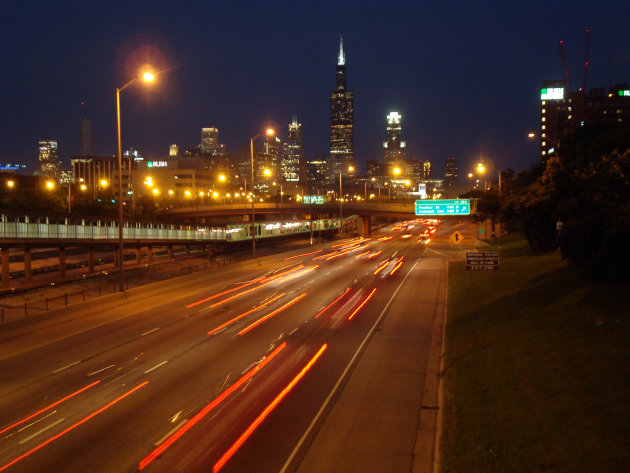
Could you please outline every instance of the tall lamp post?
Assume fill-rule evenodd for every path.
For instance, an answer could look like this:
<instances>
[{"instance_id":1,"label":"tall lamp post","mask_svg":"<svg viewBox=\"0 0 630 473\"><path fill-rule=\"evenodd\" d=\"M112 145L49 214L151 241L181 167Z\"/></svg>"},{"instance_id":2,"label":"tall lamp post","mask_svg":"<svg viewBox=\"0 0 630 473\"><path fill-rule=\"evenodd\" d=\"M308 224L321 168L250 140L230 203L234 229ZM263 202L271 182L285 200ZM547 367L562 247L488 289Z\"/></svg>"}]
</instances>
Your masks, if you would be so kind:
<instances>
[{"instance_id":1,"label":"tall lamp post","mask_svg":"<svg viewBox=\"0 0 630 473\"><path fill-rule=\"evenodd\" d=\"M120 279L120 292L124 292L124 256L123 251L124 247L123 230L123 208L122 185L122 158L121 135L121 124L120 101L120 92L135 82L139 77L135 77L121 87L116 89L117 124L117 134L118 156L117 162L118 166L118 196L119 218L119 257ZM153 73L147 71L143 73L141 77L144 82L152 82L155 77Z\"/></svg>"},{"instance_id":2,"label":"tall lamp post","mask_svg":"<svg viewBox=\"0 0 630 473\"><path fill-rule=\"evenodd\" d=\"M251 225L252 245L252 257L256 259L256 249L255 226L255 190L254 167L254 146L253 144L255 139L262 135L261 132L250 139L250 153L251 175L252 203ZM266 136L271 136L275 133L273 129L270 128L265 131Z\"/></svg>"},{"instance_id":3,"label":"tall lamp post","mask_svg":"<svg viewBox=\"0 0 630 473\"><path fill-rule=\"evenodd\" d=\"M340 220L339 235L343 234L343 205L342 207L343 201L342 180L342 172L340 169L339 174L340 196L339 202L340 208ZM354 170L354 167L349 165L348 170L351 174Z\"/></svg>"}]
</instances>

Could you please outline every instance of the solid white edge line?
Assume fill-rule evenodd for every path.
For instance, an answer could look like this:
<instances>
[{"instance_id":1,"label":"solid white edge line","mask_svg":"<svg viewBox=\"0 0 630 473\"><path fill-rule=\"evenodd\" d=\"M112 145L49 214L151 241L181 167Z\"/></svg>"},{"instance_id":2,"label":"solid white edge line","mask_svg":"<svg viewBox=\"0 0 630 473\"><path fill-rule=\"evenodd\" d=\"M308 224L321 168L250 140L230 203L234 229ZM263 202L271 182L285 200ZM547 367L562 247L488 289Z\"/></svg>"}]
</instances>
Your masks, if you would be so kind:
<instances>
[{"instance_id":1,"label":"solid white edge line","mask_svg":"<svg viewBox=\"0 0 630 473\"><path fill-rule=\"evenodd\" d=\"M50 429L65 420L65 418L61 418L38 431L28 437L27 437L17 442L21 445L25 444L39 435Z\"/></svg>"},{"instance_id":2,"label":"solid white edge line","mask_svg":"<svg viewBox=\"0 0 630 473\"><path fill-rule=\"evenodd\" d=\"M152 329L141 334L142 338L143 337L150 334L155 332L161 329L159 328L161 327L157 327L157 328Z\"/></svg>"},{"instance_id":3,"label":"solid white edge line","mask_svg":"<svg viewBox=\"0 0 630 473\"><path fill-rule=\"evenodd\" d=\"M402 281L367 334L342 373L317 413L292 451L279 473L285 473L299 450L315 425L325 410L352 366L359 354L378 325L404 283L411 273L422 259L421 255Z\"/></svg>"},{"instance_id":4,"label":"solid white edge line","mask_svg":"<svg viewBox=\"0 0 630 473\"><path fill-rule=\"evenodd\" d=\"M144 374L147 374L151 372L168 363L168 360L166 360L162 362L149 369L144 372Z\"/></svg>"}]
</instances>

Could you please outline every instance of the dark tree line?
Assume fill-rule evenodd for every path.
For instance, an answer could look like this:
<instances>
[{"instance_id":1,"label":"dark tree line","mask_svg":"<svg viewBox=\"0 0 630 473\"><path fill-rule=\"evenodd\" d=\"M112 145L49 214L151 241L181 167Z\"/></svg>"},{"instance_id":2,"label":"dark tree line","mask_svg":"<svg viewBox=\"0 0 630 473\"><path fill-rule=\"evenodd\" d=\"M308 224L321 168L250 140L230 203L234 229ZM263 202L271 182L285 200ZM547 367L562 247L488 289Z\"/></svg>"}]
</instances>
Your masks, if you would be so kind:
<instances>
[{"instance_id":1,"label":"dark tree line","mask_svg":"<svg viewBox=\"0 0 630 473\"><path fill-rule=\"evenodd\" d=\"M587 279L623 282L630 282L630 126L615 123L601 122L583 126L562 140L556 154L549 157L546 163L531 167L515 176L502 175L504 185L500 196L496 190L485 193L479 204L479 217L500 219L509 229L523 231L532 249L538 253L559 248L564 258L577 266Z\"/></svg>"}]
</instances>

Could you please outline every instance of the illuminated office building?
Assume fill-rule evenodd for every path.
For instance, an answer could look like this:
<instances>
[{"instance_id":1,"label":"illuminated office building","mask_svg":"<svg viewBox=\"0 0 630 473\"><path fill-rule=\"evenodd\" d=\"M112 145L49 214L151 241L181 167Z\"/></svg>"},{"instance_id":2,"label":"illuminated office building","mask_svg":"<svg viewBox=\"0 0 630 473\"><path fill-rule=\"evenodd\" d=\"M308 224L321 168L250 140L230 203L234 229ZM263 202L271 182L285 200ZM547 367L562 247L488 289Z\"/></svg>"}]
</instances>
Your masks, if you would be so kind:
<instances>
[{"instance_id":1,"label":"illuminated office building","mask_svg":"<svg viewBox=\"0 0 630 473\"><path fill-rule=\"evenodd\" d=\"M355 166L354 145L353 133L354 131L354 92L346 89L346 74L345 55L343 49L343 43L340 39L340 46L336 71L336 81L337 85L336 89L330 93L330 158L329 170L331 177L337 175L341 172L344 177L350 175L349 166Z\"/></svg>"},{"instance_id":2,"label":"illuminated office building","mask_svg":"<svg viewBox=\"0 0 630 473\"><path fill-rule=\"evenodd\" d=\"M281 169L282 179L285 181L299 181L300 177L300 162L303 158L302 125L297 122L297 118L295 116L292 121L288 126L288 136L286 142L284 143L284 147L281 165Z\"/></svg>"},{"instance_id":3,"label":"illuminated office building","mask_svg":"<svg viewBox=\"0 0 630 473\"><path fill-rule=\"evenodd\" d=\"M201 139L201 154L213 154L214 151L219 148L218 137L218 129L214 127L207 128L202 128Z\"/></svg>"},{"instance_id":4,"label":"illuminated office building","mask_svg":"<svg viewBox=\"0 0 630 473\"><path fill-rule=\"evenodd\" d=\"M458 171L456 159L454 157L446 158L444 172L444 186L448 188L449 187L454 187L457 183Z\"/></svg>"},{"instance_id":5,"label":"illuminated office building","mask_svg":"<svg viewBox=\"0 0 630 473\"><path fill-rule=\"evenodd\" d=\"M58 156L58 145L56 140L39 140L39 154L38 156L40 167L42 174L59 182L61 165Z\"/></svg>"},{"instance_id":6,"label":"illuminated office building","mask_svg":"<svg viewBox=\"0 0 630 473\"><path fill-rule=\"evenodd\" d=\"M620 123L630 123L630 87L626 84L620 84L613 87L607 92L602 88L591 88L588 92L582 91L570 91L567 86L567 82L563 80L547 80L542 83L540 95L540 145L541 159L543 163L559 146L561 139L585 124L601 121L610 121Z\"/></svg>"},{"instance_id":7,"label":"illuminated office building","mask_svg":"<svg viewBox=\"0 0 630 473\"><path fill-rule=\"evenodd\" d=\"M397 112L390 112L387 117L387 141L383 142L384 156L384 162L387 172L391 173L392 168L397 167L402 168L406 157L406 143L401 140L402 133L401 120L401 115Z\"/></svg>"}]
</instances>

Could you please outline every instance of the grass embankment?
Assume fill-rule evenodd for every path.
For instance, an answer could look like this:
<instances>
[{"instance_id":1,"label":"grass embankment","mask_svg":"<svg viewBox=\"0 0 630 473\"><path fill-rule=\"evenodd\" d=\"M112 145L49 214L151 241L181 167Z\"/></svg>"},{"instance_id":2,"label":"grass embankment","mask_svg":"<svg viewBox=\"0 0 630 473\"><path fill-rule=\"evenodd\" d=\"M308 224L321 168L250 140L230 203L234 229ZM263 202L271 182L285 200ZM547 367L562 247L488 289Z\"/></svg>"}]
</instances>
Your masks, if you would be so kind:
<instances>
[{"instance_id":1,"label":"grass embankment","mask_svg":"<svg viewBox=\"0 0 630 473\"><path fill-rule=\"evenodd\" d=\"M502 244L500 268L493 276L490 272L466 272L463 262L450 265L447 326L445 342L443 434L441 442L440 473L537 472L630 472L630 286L584 282L557 254L531 255L523 238L509 235Z\"/></svg>"}]
</instances>

